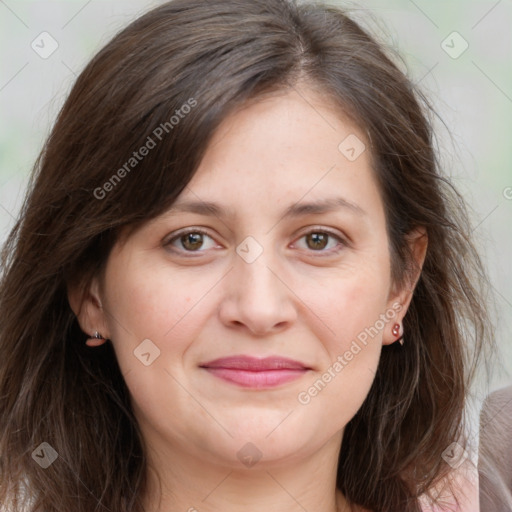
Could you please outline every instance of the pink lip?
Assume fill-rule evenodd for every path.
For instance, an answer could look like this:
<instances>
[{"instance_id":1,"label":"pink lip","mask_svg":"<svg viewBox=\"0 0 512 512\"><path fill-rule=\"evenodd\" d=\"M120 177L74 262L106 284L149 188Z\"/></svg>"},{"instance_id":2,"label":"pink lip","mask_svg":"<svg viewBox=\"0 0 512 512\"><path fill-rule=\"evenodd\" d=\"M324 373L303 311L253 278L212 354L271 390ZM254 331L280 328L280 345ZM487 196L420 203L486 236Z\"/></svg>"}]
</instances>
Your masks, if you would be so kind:
<instances>
[{"instance_id":1,"label":"pink lip","mask_svg":"<svg viewBox=\"0 0 512 512\"><path fill-rule=\"evenodd\" d=\"M262 359L255 358L247 356L233 356L235 357L222 358L200 365L213 375L227 381L244 387L260 389L277 386L298 378L305 374L310 368L299 362L287 358L275 357L269 357Z\"/></svg>"}]
</instances>

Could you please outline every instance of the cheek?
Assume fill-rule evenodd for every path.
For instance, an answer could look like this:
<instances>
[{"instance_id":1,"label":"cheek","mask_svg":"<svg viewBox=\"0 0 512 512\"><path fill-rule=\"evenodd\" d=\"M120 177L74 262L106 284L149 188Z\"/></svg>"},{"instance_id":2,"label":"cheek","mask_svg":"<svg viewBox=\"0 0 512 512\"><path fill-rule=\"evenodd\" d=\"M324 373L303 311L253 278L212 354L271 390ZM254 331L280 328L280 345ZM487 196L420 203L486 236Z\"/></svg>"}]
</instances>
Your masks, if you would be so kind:
<instances>
[{"instance_id":1,"label":"cheek","mask_svg":"<svg viewBox=\"0 0 512 512\"><path fill-rule=\"evenodd\" d=\"M119 262L107 273L107 288L110 292L105 303L111 336L120 365L126 371L134 367L139 369L139 362L134 357L134 353L143 341L149 339L158 348L159 356L155 363L161 364L165 361L169 369L179 363L181 356L197 336L202 326L202 319L207 313L208 300L204 300L217 283L219 277L210 272L196 273L187 269L181 272L174 270L165 261L150 265L138 263L134 258L127 263Z\"/></svg>"},{"instance_id":2,"label":"cheek","mask_svg":"<svg viewBox=\"0 0 512 512\"><path fill-rule=\"evenodd\" d=\"M363 403L373 382L379 361L382 345L382 336L385 324L381 319L385 309L386 290L374 279L361 279L360 273L358 278L336 281L336 291L325 295L315 303L314 308L323 322L319 323L316 335L322 341L324 352L319 369L311 377L300 390L297 400L305 415L311 418L325 416L325 410L329 411L327 424L333 433L348 423L357 412ZM324 326L329 326L329 333Z\"/></svg>"},{"instance_id":3,"label":"cheek","mask_svg":"<svg viewBox=\"0 0 512 512\"><path fill-rule=\"evenodd\" d=\"M386 327L385 316L389 281L385 279L388 262L387 258L378 258L374 260L366 259L365 264L355 263L350 268L346 267L338 276L317 284L309 297L311 308L322 321L316 321L317 328L316 335L322 341L325 352L320 370L304 386L298 400L307 415L322 414L322 409L329 408L333 427L345 425L356 413L364 401L373 382L381 353L383 332Z\"/></svg>"},{"instance_id":4,"label":"cheek","mask_svg":"<svg viewBox=\"0 0 512 512\"><path fill-rule=\"evenodd\" d=\"M108 295L109 324L113 345L120 368L132 398L132 404L142 418L174 418L177 410L189 410L191 397L181 388L184 382L183 367L184 354L198 336L201 329L207 301L201 301L215 282L211 277L191 277L190 272L171 272L170 266L165 264L145 265L124 265L118 262L107 276Z\"/></svg>"},{"instance_id":5,"label":"cheek","mask_svg":"<svg viewBox=\"0 0 512 512\"><path fill-rule=\"evenodd\" d=\"M360 409L366 398L374 380L380 352L379 350L367 350L363 348L361 352L354 355L349 362L344 355L317 374L300 391L297 398L298 405L302 417L308 419L313 425L317 425L318 418L322 418L322 429L332 435L347 425Z\"/></svg>"},{"instance_id":6,"label":"cheek","mask_svg":"<svg viewBox=\"0 0 512 512\"><path fill-rule=\"evenodd\" d=\"M114 329L122 340L128 330L137 340L152 336L161 338L185 312L187 302L182 292L184 284L180 282L180 275L174 275L171 280L168 272L163 265L154 265L150 267L133 261L128 265L118 264L107 276L107 285L110 292L108 298L108 305L114 317L111 322Z\"/></svg>"},{"instance_id":7,"label":"cheek","mask_svg":"<svg viewBox=\"0 0 512 512\"><path fill-rule=\"evenodd\" d=\"M336 271L336 275L327 276L315 284L314 290L309 297L311 308L328 328L329 335L325 338L325 328L321 338L325 339L331 356L346 351L352 340L363 337L370 329L376 341L380 343L384 327L381 319L386 307L389 292L388 269L386 257L373 260L366 259L361 262ZM379 332L375 333L374 326Z\"/></svg>"}]
</instances>

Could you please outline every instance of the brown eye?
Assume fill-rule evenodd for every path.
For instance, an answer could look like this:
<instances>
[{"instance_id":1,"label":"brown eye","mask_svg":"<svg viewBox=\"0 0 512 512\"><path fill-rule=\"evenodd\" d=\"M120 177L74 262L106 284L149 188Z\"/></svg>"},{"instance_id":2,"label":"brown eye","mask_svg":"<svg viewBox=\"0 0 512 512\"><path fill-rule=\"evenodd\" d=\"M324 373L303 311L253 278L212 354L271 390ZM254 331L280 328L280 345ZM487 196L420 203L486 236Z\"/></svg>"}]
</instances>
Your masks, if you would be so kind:
<instances>
[{"instance_id":1,"label":"brown eye","mask_svg":"<svg viewBox=\"0 0 512 512\"><path fill-rule=\"evenodd\" d=\"M321 253L318 255L331 255L338 252L347 245L343 238L337 234L324 230L317 230L306 233L298 240L301 242L298 247L314 252Z\"/></svg>"},{"instance_id":2,"label":"brown eye","mask_svg":"<svg viewBox=\"0 0 512 512\"><path fill-rule=\"evenodd\" d=\"M185 249L193 251L200 248L203 243L203 234L201 233L192 232L184 235L180 237L180 242L181 240L182 245Z\"/></svg>"},{"instance_id":3,"label":"brown eye","mask_svg":"<svg viewBox=\"0 0 512 512\"><path fill-rule=\"evenodd\" d=\"M314 232L306 235L307 244L309 248L317 250L323 249L327 246L329 235L324 233Z\"/></svg>"},{"instance_id":4,"label":"brown eye","mask_svg":"<svg viewBox=\"0 0 512 512\"><path fill-rule=\"evenodd\" d=\"M205 249L213 248L215 244L211 236L199 229L191 229L187 231L183 231L170 239L164 245L172 247L175 252L204 252ZM207 245L208 238L210 241L210 246Z\"/></svg>"}]
</instances>

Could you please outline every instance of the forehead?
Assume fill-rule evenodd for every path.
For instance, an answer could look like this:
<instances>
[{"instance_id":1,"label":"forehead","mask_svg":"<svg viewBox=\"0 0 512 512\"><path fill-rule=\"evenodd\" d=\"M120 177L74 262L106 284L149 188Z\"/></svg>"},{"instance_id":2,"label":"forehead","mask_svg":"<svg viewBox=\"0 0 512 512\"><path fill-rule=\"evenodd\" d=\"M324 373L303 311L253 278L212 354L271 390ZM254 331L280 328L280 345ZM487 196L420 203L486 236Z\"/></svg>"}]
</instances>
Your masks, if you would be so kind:
<instances>
[{"instance_id":1,"label":"forehead","mask_svg":"<svg viewBox=\"0 0 512 512\"><path fill-rule=\"evenodd\" d=\"M193 178L178 198L174 207L221 214L216 205L206 205L207 202L244 202L248 200L264 200L268 209L277 201L283 208L286 202L306 196L310 199L328 194L332 198L345 190L349 193L364 187L370 197L376 187L368 141L360 129L332 103L310 91L293 89L249 103L226 118L217 129ZM344 203L355 212L362 209L346 197Z\"/></svg>"},{"instance_id":2,"label":"forehead","mask_svg":"<svg viewBox=\"0 0 512 512\"><path fill-rule=\"evenodd\" d=\"M173 203L160 215L125 233L128 238L144 226L168 226L168 219L178 217L182 222L192 223L203 218L221 222L230 229L260 230L262 225L287 227L287 223L280 221L313 220L323 213L332 213L358 225L369 227L377 232L385 223L384 208L372 165L372 157L366 135L337 106L309 90L294 89L253 100L224 119L212 137L201 162L191 179Z\"/></svg>"}]
</instances>

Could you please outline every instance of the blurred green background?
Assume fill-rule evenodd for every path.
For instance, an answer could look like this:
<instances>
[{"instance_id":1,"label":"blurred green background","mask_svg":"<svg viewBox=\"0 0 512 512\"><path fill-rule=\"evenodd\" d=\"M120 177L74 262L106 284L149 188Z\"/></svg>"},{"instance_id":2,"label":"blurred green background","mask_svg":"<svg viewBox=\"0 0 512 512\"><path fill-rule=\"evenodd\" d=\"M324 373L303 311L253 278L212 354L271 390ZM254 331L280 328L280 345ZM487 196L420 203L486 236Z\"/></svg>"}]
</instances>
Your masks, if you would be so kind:
<instances>
[{"instance_id":1,"label":"blurred green background","mask_svg":"<svg viewBox=\"0 0 512 512\"><path fill-rule=\"evenodd\" d=\"M512 21L512 4L511 0L491 1L469 0L444 1L436 0L372 0L365 2L331 2L348 8L354 17L366 25L384 42L402 55L408 73L430 98L445 123L438 126L440 147L446 171L467 199L473 210L473 233L488 267L496 296L497 315L495 319L503 369L495 368L490 388L498 388L511 382L512 372L512 235ZM160 3L143 0L100 0L32 1L2 0L0 4L0 46L2 50L0 65L0 236L4 240L20 207L30 169L75 78L89 59L119 30L140 14ZM32 46L45 37L47 52L53 44L58 46L50 56L41 56ZM489 389L482 380L480 391L485 395Z\"/></svg>"}]
</instances>

